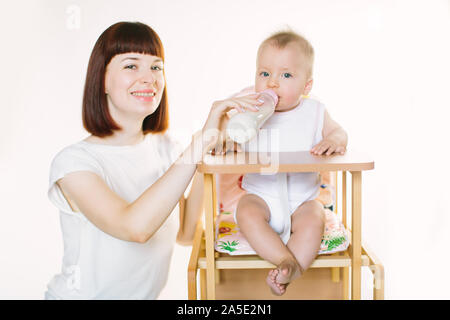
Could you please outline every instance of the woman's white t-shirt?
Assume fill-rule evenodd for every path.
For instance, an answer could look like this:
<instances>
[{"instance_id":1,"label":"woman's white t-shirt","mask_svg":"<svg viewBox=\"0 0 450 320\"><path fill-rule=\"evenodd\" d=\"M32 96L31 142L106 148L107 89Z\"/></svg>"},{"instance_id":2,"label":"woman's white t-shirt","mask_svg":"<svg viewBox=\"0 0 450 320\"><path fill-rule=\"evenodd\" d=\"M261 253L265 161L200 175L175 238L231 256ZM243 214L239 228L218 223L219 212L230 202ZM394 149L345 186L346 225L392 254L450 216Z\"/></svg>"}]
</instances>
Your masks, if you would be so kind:
<instances>
[{"instance_id":1,"label":"woman's white t-shirt","mask_svg":"<svg viewBox=\"0 0 450 320\"><path fill-rule=\"evenodd\" d=\"M181 153L181 147L167 134L155 134L149 133L141 143L128 146L114 146L91 143L83 140L67 147L57 154L51 165L48 195L52 203L59 209L64 247L64 254L61 273L54 276L49 283L45 298L52 299L156 299L166 282L174 243L178 229L178 215L172 213L162 226L147 242L142 244L118 239L102 231L93 224L80 212L74 212L64 197L56 182L70 172L81 171L90 171L101 177L110 188L127 202L133 202L165 172Z\"/></svg>"}]
</instances>

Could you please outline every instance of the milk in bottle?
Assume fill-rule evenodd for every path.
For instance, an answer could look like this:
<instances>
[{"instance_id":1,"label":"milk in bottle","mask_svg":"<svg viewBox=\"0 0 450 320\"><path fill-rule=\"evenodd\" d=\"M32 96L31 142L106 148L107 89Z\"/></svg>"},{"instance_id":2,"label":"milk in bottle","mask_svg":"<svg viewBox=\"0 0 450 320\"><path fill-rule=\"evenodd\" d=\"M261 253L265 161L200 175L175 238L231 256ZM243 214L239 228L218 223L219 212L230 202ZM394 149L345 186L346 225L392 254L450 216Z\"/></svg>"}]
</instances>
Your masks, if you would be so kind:
<instances>
[{"instance_id":1,"label":"milk in bottle","mask_svg":"<svg viewBox=\"0 0 450 320\"><path fill-rule=\"evenodd\" d=\"M244 143L255 137L258 131L267 119L274 113L275 107L278 101L278 97L274 91L270 89L266 89L260 93L258 100L265 102L259 106L259 111L248 111L236 114L229 120L226 131L229 138L238 143Z\"/></svg>"}]
</instances>

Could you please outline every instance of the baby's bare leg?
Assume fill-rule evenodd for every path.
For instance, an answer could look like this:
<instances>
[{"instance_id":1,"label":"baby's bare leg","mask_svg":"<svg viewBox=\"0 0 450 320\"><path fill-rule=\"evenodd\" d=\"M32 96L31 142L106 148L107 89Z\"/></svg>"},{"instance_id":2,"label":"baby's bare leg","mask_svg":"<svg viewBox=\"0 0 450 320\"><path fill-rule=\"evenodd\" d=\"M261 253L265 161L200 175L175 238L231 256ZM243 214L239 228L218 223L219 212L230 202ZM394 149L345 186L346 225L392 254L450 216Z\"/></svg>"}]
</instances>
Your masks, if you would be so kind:
<instances>
[{"instance_id":1,"label":"baby's bare leg","mask_svg":"<svg viewBox=\"0 0 450 320\"><path fill-rule=\"evenodd\" d=\"M237 222L241 231L249 243L259 256L280 268L271 270L266 280L271 289L274 294L279 295L284 294L286 286L284 283L289 282L291 278L297 275L297 264L296 259L269 224L270 216L270 210L264 200L254 194L249 194L242 197L237 205L236 216ZM283 274L284 278L289 279L282 283L276 280L279 274Z\"/></svg>"},{"instance_id":2,"label":"baby's bare leg","mask_svg":"<svg viewBox=\"0 0 450 320\"><path fill-rule=\"evenodd\" d=\"M316 257L319 250L323 234L325 221L325 213L322 204L316 200L312 200L304 203L298 207L291 217L291 236L287 244L287 246L292 253L303 270L306 270L312 263Z\"/></svg>"},{"instance_id":3,"label":"baby's bare leg","mask_svg":"<svg viewBox=\"0 0 450 320\"><path fill-rule=\"evenodd\" d=\"M269 208L263 199L253 194L246 194L239 201L236 212L236 216L237 222L241 231L253 249L257 252L259 256L273 264L278 265L284 260L290 257L293 257L277 233L273 230L269 224L270 216L270 212Z\"/></svg>"}]
</instances>

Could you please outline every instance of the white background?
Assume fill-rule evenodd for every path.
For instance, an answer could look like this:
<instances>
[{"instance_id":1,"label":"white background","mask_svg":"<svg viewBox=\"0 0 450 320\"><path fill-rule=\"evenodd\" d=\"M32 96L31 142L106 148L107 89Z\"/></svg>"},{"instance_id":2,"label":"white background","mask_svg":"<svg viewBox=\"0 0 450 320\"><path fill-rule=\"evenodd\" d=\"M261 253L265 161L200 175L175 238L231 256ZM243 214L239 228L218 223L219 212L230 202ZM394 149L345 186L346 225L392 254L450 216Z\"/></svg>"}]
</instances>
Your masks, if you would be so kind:
<instances>
[{"instance_id":1,"label":"white background","mask_svg":"<svg viewBox=\"0 0 450 320\"><path fill-rule=\"evenodd\" d=\"M1 51L0 150L0 299L41 299L51 277L60 270L63 248L57 209L51 205L46 195L50 162L54 155L65 146L84 138L87 134L82 127L81 116L82 92L89 55L97 38L110 25L119 21L140 21L152 26L160 36L166 49L166 73L170 104L171 126L185 145L193 131L201 128L212 102L230 95L253 82L256 51L259 43L273 32L288 26L305 35L316 49L313 94L321 98L331 114L349 133L349 147L368 152L375 160L375 170L363 173L363 236L382 261L386 271L386 299L449 299L448 248L450 237L449 200L450 192L448 123L450 118L449 77L450 4L448 0L406 1L383 0L325 1L232 1L148 1L50 1L13 1L3 5L0 15ZM168 283L160 298L187 299L186 271L190 248L176 246ZM370 298L370 278L364 281L363 297Z\"/></svg>"}]
</instances>

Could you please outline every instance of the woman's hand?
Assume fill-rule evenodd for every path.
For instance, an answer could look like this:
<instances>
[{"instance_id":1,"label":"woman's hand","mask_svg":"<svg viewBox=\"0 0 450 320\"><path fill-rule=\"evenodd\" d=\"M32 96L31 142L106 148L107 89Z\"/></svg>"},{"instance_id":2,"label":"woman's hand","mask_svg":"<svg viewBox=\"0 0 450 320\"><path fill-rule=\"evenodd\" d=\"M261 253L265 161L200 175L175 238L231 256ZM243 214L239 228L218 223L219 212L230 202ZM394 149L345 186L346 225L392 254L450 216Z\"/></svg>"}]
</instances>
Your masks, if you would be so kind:
<instances>
[{"instance_id":1,"label":"woman's hand","mask_svg":"<svg viewBox=\"0 0 450 320\"><path fill-rule=\"evenodd\" d=\"M315 155L321 155L325 153L325 155L330 155L334 153L338 153L342 155L346 152L346 147L340 144L339 144L331 139L327 139L325 138L316 145L309 152Z\"/></svg>"},{"instance_id":2,"label":"woman's hand","mask_svg":"<svg viewBox=\"0 0 450 320\"><path fill-rule=\"evenodd\" d=\"M226 135L225 130L229 119L226 113L231 110L234 109L240 112L245 112L245 110L258 111L256 107L264 103L257 100L260 94L252 94L246 96L238 97L217 101L214 102L212 106L209 114L202 131L204 153L208 152L213 149L217 150L216 154L222 154L224 150L223 146L226 141ZM229 142L225 144L228 146L235 144Z\"/></svg>"}]
</instances>

